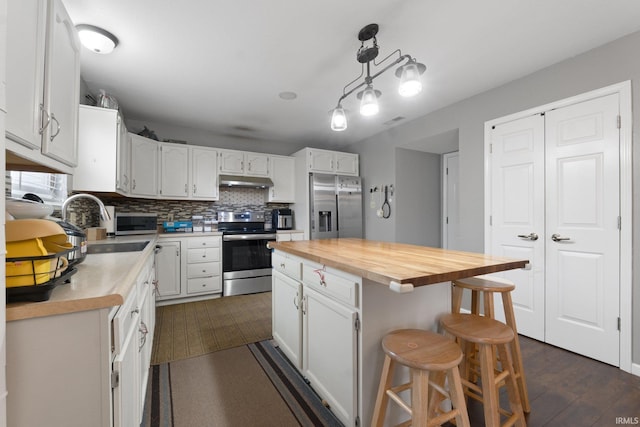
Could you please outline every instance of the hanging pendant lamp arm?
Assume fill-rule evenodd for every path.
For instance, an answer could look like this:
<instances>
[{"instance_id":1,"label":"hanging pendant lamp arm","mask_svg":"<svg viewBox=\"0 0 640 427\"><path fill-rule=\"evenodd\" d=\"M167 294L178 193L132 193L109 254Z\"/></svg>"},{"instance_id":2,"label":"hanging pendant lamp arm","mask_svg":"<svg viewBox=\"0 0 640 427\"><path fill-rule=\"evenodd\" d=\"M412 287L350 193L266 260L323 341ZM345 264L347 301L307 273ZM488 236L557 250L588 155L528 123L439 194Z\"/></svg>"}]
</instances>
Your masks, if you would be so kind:
<instances>
[{"instance_id":1,"label":"hanging pendant lamp arm","mask_svg":"<svg viewBox=\"0 0 640 427\"><path fill-rule=\"evenodd\" d=\"M371 83L374 79L382 74L392 67L396 66L396 65L405 60L409 61L413 58L409 55L402 55L400 50L398 49L385 58L378 64L374 63L377 66L383 63L396 53L398 53L400 56L391 63L386 66L375 74L370 76L369 69L369 61L367 64L367 76L363 82L356 86L345 92L346 88L348 87L364 75L364 63L363 66L363 72L354 80L346 85L343 89L343 94L338 101L338 105L340 105L342 101L355 91L366 85Z\"/></svg>"}]
</instances>

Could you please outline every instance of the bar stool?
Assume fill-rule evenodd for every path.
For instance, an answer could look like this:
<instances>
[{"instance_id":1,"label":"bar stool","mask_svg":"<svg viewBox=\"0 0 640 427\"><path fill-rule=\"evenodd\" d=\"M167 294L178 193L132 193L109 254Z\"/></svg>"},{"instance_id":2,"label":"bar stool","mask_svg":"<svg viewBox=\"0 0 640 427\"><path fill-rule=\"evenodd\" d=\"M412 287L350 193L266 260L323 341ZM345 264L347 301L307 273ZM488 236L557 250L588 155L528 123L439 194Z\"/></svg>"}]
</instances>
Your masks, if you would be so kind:
<instances>
[{"instance_id":1,"label":"bar stool","mask_svg":"<svg viewBox=\"0 0 640 427\"><path fill-rule=\"evenodd\" d=\"M440 318L440 323L445 333L456 338L461 346L465 351L465 359L471 357L469 350L477 346L479 355L479 372L481 387L469 380L469 364L464 361L462 367L462 378L463 390L466 395L483 403L485 423L486 427L501 427L500 418L501 414L508 417L504 425L526 426L526 423L513 370L510 344L514 338L514 331L503 323L487 317L473 314L446 314ZM511 413L499 407L499 390L502 385L506 385ZM496 348L500 362L501 370L496 370L496 362L494 348Z\"/></svg>"},{"instance_id":2,"label":"bar stool","mask_svg":"<svg viewBox=\"0 0 640 427\"><path fill-rule=\"evenodd\" d=\"M460 313L463 290L466 289L471 290L472 299L471 310L471 314L480 314L480 300L483 299L484 315L495 320L494 298L493 293L501 293L505 318L505 323L514 331L514 339L511 345L514 371L520 395L521 402L525 413L530 413L530 406L520 346L511 296L511 291L515 289L515 285L511 281L501 278L488 275L485 275L456 280L452 282L452 313Z\"/></svg>"},{"instance_id":3,"label":"bar stool","mask_svg":"<svg viewBox=\"0 0 640 427\"><path fill-rule=\"evenodd\" d=\"M470 427L458 366L463 356L459 347L453 340L429 331L414 329L395 330L384 336L382 343L385 358L371 425L379 427L383 425L390 398L404 410L410 414L412 419L400 425L427 426L437 426L447 421L455 419L456 427ZM393 387L392 382L396 363L410 368L410 379L408 383ZM447 412L442 411L438 406L436 390L441 396L450 397L453 409ZM397 393L411 389L411 406L407 405ZM449 390L445 390L443 386L444 375L447 379Z\"/></svg>"}]
</instances>

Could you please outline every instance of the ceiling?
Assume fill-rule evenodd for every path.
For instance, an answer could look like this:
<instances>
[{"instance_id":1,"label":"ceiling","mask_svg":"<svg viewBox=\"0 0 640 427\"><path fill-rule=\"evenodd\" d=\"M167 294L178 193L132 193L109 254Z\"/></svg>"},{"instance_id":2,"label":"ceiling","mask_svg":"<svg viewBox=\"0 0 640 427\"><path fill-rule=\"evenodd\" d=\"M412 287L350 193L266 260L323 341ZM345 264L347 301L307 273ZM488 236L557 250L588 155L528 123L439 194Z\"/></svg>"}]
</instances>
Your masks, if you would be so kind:
<instances>
[{"instance_id":1,"label":"ceiling","mask_svg":"<svg viewBox=\"0 0 640 427\"><path fill-rule=\"evenodd\" d=\"M180 2L161 0L62 0L75 24L97 25L118 36L120 43L111 55L99 55L83 48L81 63L83 79L95 95L102 89L117 99L126 119L186 128L213 134L335 147L350 144L591 49L640 29L640 2L636 0L329 0L318 1L292 0L246 1L191 0ZM397 80L392 69L374 80L374 87L382 91L379 115L367 118L359 117L355 93L343 101L350 125L345 132L330 131L330 112L336 105L345 85L360 75L361 67L354 57L360 45L357 34L368 23L378 23L379 61L398 49L428 66L423 78L424 91L415 98L401 99L397 92ZM280 99L280 92L295 92L296 100Z\"/></svg>"}]
</instances>

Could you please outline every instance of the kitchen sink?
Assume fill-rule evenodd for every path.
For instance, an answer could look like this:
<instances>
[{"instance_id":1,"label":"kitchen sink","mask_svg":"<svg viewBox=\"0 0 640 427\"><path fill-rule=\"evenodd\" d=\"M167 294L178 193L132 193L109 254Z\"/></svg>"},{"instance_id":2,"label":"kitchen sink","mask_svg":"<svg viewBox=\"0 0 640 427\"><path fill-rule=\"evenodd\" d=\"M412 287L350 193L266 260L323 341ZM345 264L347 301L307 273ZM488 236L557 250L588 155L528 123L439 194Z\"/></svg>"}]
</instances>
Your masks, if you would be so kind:
<instances>
[{"instance_id":1,"label":"kitchen sink","mask_svg":"<svg viewBox=\"0 0 640 427\"><path fill-rule=\"evenodd\" d=\"M148 245L149 241L139 241L135 242L123 242L115 243L93 244L87 246L87 254L115 253L122 252L134 252L141 251Z\"/></svg>"}]
</instances>

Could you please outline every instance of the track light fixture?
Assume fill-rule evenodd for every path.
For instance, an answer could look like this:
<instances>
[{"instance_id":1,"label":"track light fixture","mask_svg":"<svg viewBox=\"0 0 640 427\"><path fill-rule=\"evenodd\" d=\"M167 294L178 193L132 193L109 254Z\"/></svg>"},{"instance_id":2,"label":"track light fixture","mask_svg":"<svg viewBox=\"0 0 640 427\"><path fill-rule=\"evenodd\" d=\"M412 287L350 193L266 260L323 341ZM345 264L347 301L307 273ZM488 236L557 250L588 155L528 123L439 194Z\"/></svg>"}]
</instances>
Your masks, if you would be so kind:
<instances>
[{"instance_id":1,"label":"track light fixture","mask_svg":"<svg viewBox=\"0 0 640 427\"><path fill-rule=\"evenodd\" d=\"M335 131L343 131L347 129L347 120L345 112L342 106L342 101L360 88L366 87L355 95L360 101L360 115L369 116L377 114L379 110L378 99L381 95L380 91L373 88L373 80L391 68L403 62L405 63L396 69L395 75L400 79L399 94L404 97L414 96L421 92L422 88L420 77L426 69L425 65L417 62L411 55L404 55L397 49L378 63L374 61L379 53L379 49L376 38L379 28L378 24L369 24L361 29L358 35L361 45L356 55L357 61L362 64L362 73L343 88L343 93L339 98L336 108L332 111L331 129ZM371 75L371 64L378 68L397 54L396 58L375 74ZM371 46L364 46L369 40L373 40ZM364 75L364 81L358 82Z\"/></svg>"}]
</instances>

